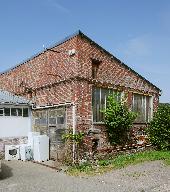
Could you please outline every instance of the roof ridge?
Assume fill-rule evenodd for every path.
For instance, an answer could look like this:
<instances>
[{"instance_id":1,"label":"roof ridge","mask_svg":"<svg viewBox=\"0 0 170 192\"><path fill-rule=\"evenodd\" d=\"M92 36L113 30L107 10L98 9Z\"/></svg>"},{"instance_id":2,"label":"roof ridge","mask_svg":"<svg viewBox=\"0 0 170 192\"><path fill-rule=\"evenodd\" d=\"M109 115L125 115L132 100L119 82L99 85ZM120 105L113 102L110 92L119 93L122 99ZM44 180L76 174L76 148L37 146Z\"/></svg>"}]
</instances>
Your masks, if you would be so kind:
<instances>
[{"instance_id":1,"label":"roof ridge","mask_svg":"<svg viewBox=\"0 0 170 192\"><path fill-rule=\"evenodd\" d=\"M22 96L19 96L11 92L1 89L0 90L0 103L9 103L13 104L16 103L14 104L18 103L27 104L31 104L31 101L26 98Z\"/></svg>"},{"instance_id":2,"label":"roof ridge","mask_svg":"<svg viewBox=\"0 0 170 192\"><path fill-rule=\"evenodd\" d=\"M80 30L75 31L77 32L72 33L72 34L67 36L61 40L60 40L46 48L38 52L30 57L29 57L21 62L1 72L0 71L0 75L2 75L9 72L14 69L26 63L42 54L47 51L49 50L47 49L51 49L65 42L78 35L79 35L83 34L84 35Z\"/></svg>"},{"instance_id":3,"label":"roof ridge","mask_svg":"<svg viewBox=\"0 0 170 192\"><path fill-rule=\"evenodd\" d=\"M2 75L22 65L26 63L32 59L42 54L47 51L49 50L47 49L51 49L62 44L63 43L78 35L80 35L87 39L88 40L94 43L97 47L101 49L106 53L116 60L123 66L129 70L134 73L148 83L157 89L161 92L161 89L160 89L144 77L138 73L133 69L123 62L116 57L108 51L101 46L86 35L80 30L77 30L77 31L73 33L70 35L69 35L62 39L63 40L58 41L47 48L41 51L40 51L34 55L25 60L18 64L0 73L0 75Z\"/></svg>"}]
</instances>

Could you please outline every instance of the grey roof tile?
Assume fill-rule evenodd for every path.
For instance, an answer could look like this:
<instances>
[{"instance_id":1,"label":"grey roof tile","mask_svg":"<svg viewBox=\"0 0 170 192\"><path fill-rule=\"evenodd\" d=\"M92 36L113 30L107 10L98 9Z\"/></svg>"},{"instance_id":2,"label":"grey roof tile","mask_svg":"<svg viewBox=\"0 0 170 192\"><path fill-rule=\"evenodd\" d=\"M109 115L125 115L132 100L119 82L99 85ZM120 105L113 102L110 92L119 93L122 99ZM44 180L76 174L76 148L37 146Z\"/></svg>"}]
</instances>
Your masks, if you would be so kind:
<instances>
[{"instance_id":1,"label":"grey roof tile","mask_svg":"<svg viewBox=\"0 0 170 192\"><path fill-rule=\"evenodd\" d=\"M23 104L30 105L31 103L31 101L23 97L15 95L13 93L0 89L0 104Z\"/></svg>"}]
</instances>

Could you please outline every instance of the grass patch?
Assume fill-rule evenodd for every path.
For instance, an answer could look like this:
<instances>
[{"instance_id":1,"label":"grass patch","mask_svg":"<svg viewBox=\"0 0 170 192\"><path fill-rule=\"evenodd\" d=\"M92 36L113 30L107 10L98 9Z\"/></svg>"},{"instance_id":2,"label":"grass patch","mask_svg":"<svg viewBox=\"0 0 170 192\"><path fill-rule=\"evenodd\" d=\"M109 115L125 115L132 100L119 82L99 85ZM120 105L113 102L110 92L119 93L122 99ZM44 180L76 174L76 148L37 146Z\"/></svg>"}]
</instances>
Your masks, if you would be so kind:
<instances>
[{"instance_id":1,"label":"grass patch","mask_svg":"<svg viewBox=\"0 0 170 192\"><path fill-rule=\"evenodd\" d=\"M80 165L71 166L67 171L68 174L77 176L80 175L92 175L101 174L105 172L109 171L113 169L118 169L123 168L129 165L133 165L144 162L148 161L163 160L166 165L170 165L170 151L149 151L147 152L142 152L133 154L125 155L120 155L112 159L100 160L99 160L94 164L87 162Z\"/></svg>"}]
</instances>

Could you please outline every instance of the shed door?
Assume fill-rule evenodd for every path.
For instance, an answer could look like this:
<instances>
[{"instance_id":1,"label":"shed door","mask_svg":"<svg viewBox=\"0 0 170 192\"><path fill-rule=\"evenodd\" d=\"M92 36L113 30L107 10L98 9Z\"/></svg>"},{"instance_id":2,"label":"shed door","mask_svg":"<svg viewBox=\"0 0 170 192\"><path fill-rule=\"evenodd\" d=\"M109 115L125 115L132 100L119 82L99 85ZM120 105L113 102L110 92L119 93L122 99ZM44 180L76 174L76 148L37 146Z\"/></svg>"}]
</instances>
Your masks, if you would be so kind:
<instances>
[{"instance_id":1,"label":"shed door","mask_svg":"<svg viewBox=\"0 0 170 192\"><path fill-rule=\"evenodd\" d=\"M51 144L55 145L59 146L57 145L62 145L63 143L62 135L65 133L65 110L62 108L58 108L60 109L50 109L48 112L48 132L50 139Z\"/></svg>"},{"instance_id":2,"label":"shed door","mask_svg":"<svg viewBox=\"0 0 170 192\"><path fill-rule=\"evenodd\" d=\"M64 145L64 140L63 142L62 136L65 132L66 128L66 111L65 107L61 107L59 108L55 108L39 110L33 112L34 122L34 131L37 131L41 133L41 134L45 134L49 136L50 140L50 158L54 157L55 159L56 157L58 152L62 149Z\"/></svg>"}]
</instances>

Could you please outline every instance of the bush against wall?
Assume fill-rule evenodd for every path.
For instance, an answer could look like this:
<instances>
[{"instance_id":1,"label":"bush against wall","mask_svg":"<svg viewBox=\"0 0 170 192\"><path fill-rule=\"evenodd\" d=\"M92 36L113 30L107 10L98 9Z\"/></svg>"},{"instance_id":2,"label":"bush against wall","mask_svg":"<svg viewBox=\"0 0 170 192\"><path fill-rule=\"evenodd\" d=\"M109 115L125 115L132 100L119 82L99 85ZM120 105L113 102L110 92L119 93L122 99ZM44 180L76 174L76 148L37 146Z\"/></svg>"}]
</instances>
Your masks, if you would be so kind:
<instances>
[{"instance_id":1,"label":"bush against wall","mask_svg":"<svg viewBox=\"0 0 170 192\"><path fill-rule=\"evenodd\" d=\"M156 146L159 149L166 150L170 150L170 104L160 104L157 111L154 115L153 120L151 121L147 131L148 133L149 138L152 144Z\"/></svg>"},{"instance_id":2,"label":"bush against wall","mask_svg":"<svg viewBox=\"0 0 170 192\"><path fill-rule=\"evenodd\" d=\"M124 99L121 101L117 101L117 96L115 95L109 95L107 99L107 104L106 109L102 112L104 112L105 119L104 120L110 143L113 144L123 144L127 142L130 129L137 115L136 114L136 113L130 111L126 105L125 99Z\"/></svg>"}]
</instances>

